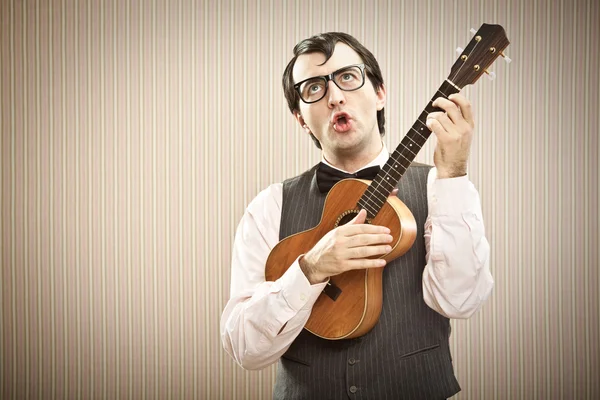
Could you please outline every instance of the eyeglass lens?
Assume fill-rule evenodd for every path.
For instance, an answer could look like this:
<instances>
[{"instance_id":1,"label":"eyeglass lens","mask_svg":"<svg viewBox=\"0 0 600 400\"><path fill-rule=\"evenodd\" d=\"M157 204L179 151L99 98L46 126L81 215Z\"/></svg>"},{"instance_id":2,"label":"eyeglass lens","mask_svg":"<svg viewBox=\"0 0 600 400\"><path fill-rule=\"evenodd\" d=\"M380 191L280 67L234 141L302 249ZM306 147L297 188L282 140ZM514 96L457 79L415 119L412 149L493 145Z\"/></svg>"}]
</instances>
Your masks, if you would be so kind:
<instances>
[{"instance_id":1,"label":"eyeglass lens","mask_svg":"<svg viewBox=\"0 0 600 400\"><path fill-rule=\"evenodd\" d=\"M335 72L332 79L334 82L341 90L350 91L360 88L363 83L363 75L361 69L357 66L351 66ZM303 100L308 103L316 102L325 96L327 89L327 79L324 77L316 77L303 82L300 86L299 91Z\"/></svg>"}]
</instances>

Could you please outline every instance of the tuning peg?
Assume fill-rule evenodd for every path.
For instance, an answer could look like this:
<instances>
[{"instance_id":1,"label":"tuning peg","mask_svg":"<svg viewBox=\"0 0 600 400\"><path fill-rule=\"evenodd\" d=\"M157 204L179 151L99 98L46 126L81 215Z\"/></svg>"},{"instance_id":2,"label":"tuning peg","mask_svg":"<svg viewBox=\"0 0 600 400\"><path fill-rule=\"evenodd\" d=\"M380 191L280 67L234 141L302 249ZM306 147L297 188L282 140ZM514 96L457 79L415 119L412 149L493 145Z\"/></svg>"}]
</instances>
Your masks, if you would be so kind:
<instances>
[{"instance_id":1,"label":"tuning peg","mask_svg":"<svg viewBox=\"0 0 600 400\"><path fill-rule=\"evenodd\" d=\"M508 64L513 60L507 56L502 52L500 54L504 59L504 61Z\"/></svg>"},{"instance_id":2,"label":"tuning peg","mask_svg":"<svg viewBox=\"0 0 600 400\"><path fill-rule=\"evenodd\" d=\"M485 72L489 80L493 81L496 78L496 74L493 72L485 70L484 72Z\"/></svg>"},{"instance_id":3,"label":"tuning peg","mask_svg":"<svg viewBox=\"0 0 600 400\"><path fill-rule=\"evenodd\" d=\"M459 54L463 54L461 53L465 50L463 48L459 47L457 47L456 52Z\"/></svg>"},{"instance_id":4,"label":"tuning peg","mask_svg":"<svg viewBox=\"0 0 600 400\"><path fill-rule=\"evenodd\" d=\"M475 34L476 34L477 31L473 28L471 28L470 31L470 33Z\"/></svg>"}]
</instances>

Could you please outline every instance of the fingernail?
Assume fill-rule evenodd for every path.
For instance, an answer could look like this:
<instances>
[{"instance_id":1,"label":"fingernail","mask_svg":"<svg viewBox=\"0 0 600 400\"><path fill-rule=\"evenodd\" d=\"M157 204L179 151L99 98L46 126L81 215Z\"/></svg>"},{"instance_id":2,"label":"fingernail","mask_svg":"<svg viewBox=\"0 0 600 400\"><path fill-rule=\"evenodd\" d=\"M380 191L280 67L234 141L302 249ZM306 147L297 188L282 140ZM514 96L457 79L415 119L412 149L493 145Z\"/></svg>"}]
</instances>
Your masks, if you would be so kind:
<instances>
[{"instance_id":1,"label":"fingernail","mask_svg":"<svg viewBox=\"0 0 600 400\"><path fill-rule=\"evenodd\" d=\"M391 246L386 246L385 250L386 252L390 252L392 250Z\"/></svg>"}]
</instances>

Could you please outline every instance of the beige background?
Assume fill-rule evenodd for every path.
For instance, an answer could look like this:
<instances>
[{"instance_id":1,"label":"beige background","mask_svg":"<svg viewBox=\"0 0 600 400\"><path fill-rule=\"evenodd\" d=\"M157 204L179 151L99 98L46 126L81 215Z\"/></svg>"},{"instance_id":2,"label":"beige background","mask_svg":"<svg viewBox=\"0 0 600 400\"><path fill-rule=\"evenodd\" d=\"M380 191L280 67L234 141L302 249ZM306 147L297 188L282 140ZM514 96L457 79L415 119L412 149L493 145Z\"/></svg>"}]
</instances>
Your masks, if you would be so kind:
<instances>
[{"instance_id":1,"label":"beige background","mask_svg":"<svg viewBox=\"0 0 600 400\"><path fill-rule=\"evenodd\" d=\"M255 399L269 398L275 368L250 373L236 366L223 351L219 339L219 317L228 297L230 253L234 231L247 203L267 184L297 175L319 160L319 152L294 123L281 93L281 74L297 41L320 31L343 30L355 35L379 58L388 90L386 145L393 150L450 69L456 55L455 48L469 43L469 28L488 22L503 24L512 43L506 53L515 60L509 66L500 60L492 68L499 76L493 83L484 78L465 91L478 115L469 174L481 194L487 234L492 245L491 268L497 284L491 298L473 319L453 322L452 348L463 399L591 399L600 397L600 327L598 203L600 5L595 1L435 1L310 1L41 1L2 0L0 7L1 248L0 325L0 398L158 398ZM433 140L418 157L418 161L432 163Z\"/></svg>"}]
</instances>

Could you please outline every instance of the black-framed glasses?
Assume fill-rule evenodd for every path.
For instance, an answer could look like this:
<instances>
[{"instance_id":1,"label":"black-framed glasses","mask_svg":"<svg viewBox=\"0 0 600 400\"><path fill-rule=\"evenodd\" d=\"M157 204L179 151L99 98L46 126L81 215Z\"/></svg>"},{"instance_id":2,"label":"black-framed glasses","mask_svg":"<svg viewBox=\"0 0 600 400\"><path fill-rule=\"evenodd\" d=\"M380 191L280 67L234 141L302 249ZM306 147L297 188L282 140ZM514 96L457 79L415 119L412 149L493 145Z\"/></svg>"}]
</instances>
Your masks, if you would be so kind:
<instances>
[{"instance_id":1,"label":"black-framed glasses","mask_svg":"<svg viewBox=\"0 0 600 400\"><path fill-rule=\"evenodd\" d=\"M308 104L314 103L322 99L326 95L329 81L333 81L340 90L347 91L352 91L360 89L365 83L365 64L357 64L344 67L337 70L328 75L312 77L295 84L294 87L298 93L302 101Z\"/></svg>"}]
</instances>

